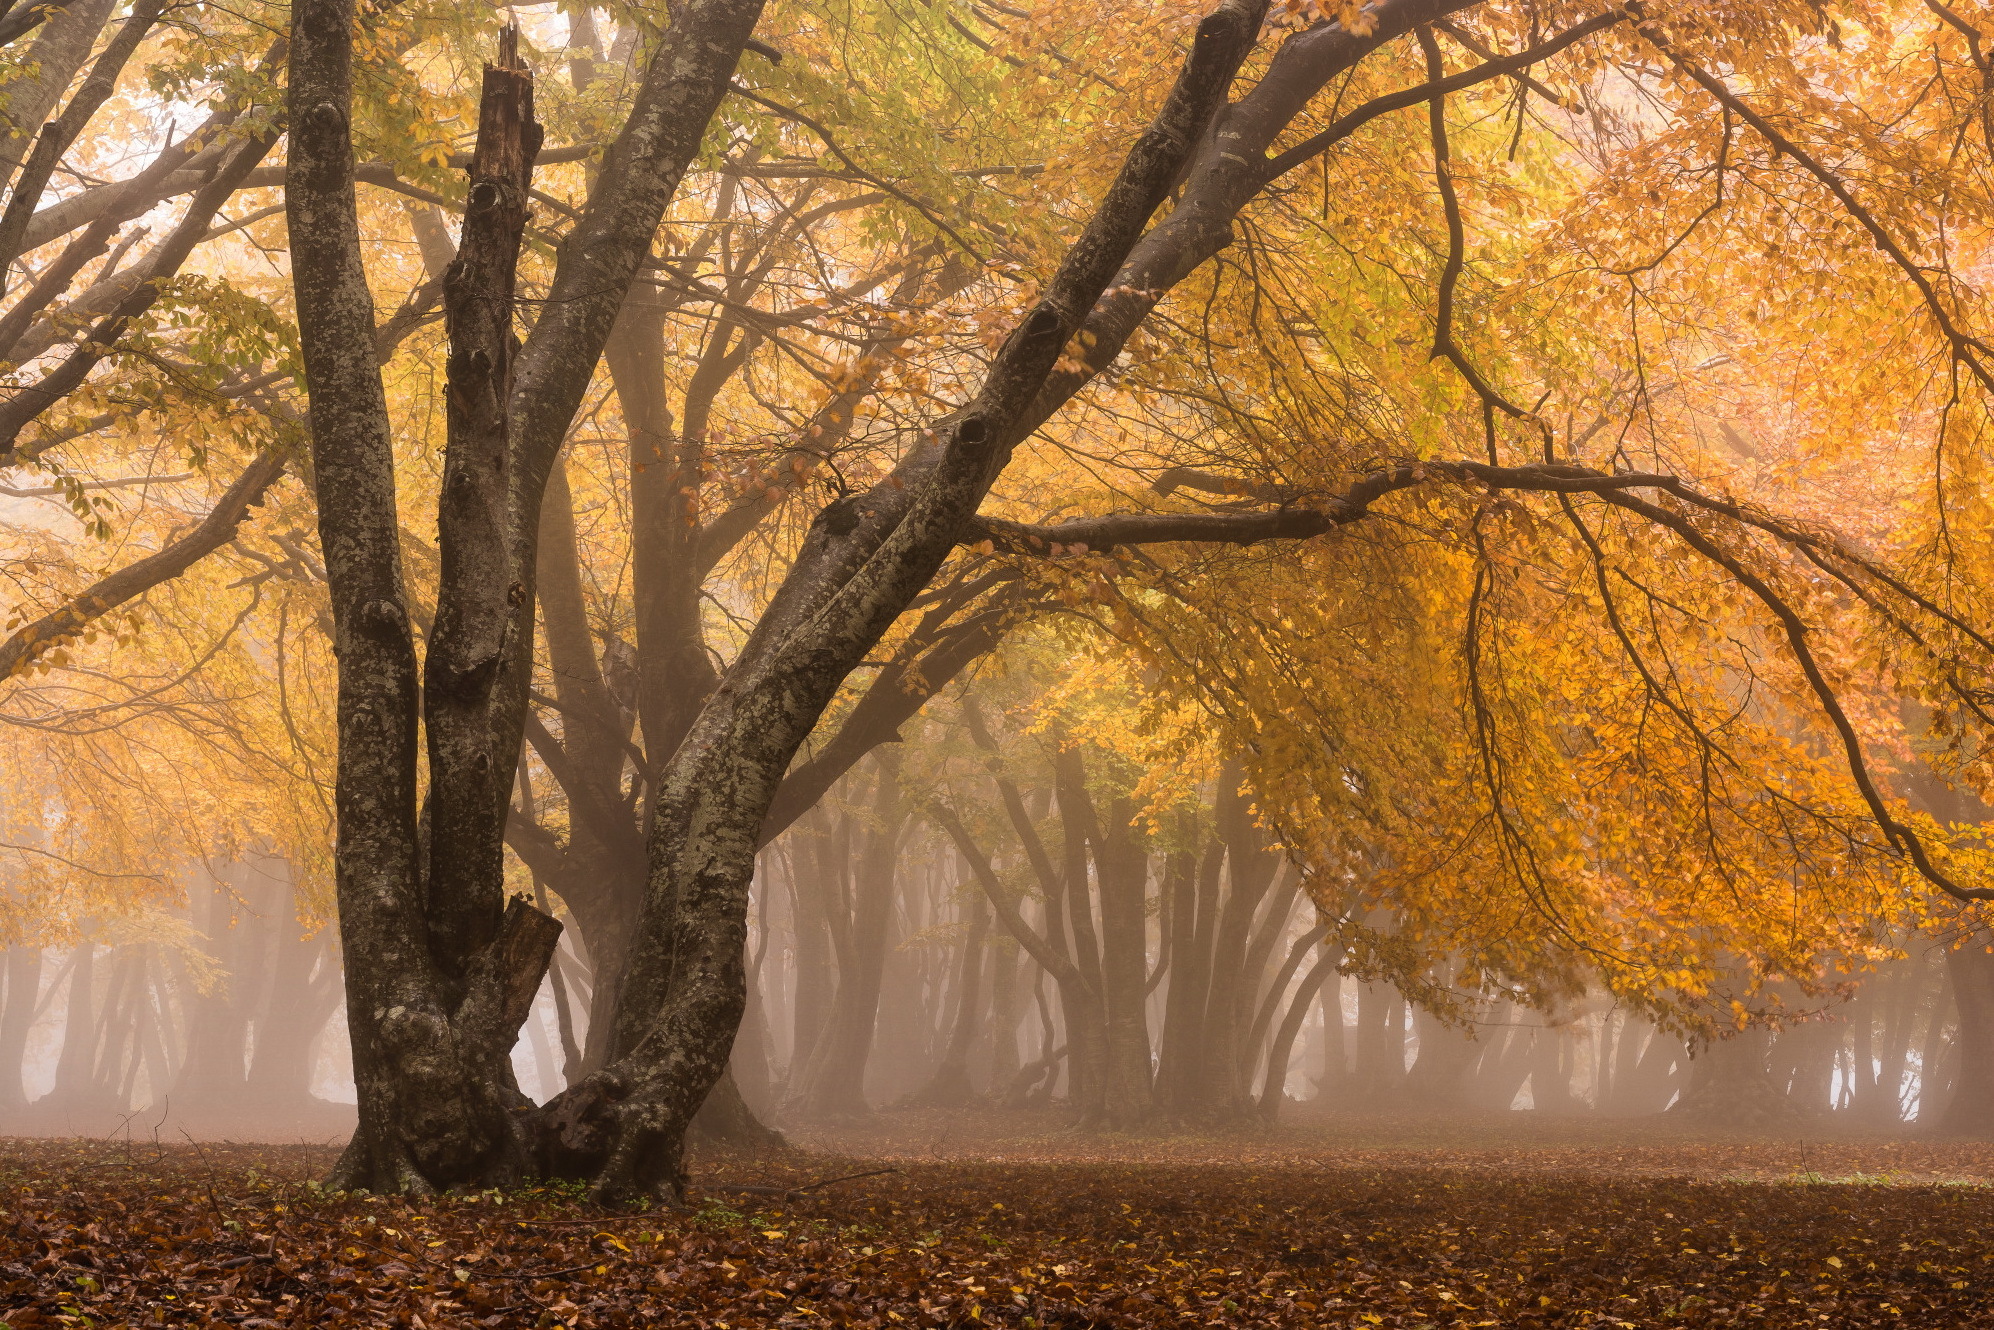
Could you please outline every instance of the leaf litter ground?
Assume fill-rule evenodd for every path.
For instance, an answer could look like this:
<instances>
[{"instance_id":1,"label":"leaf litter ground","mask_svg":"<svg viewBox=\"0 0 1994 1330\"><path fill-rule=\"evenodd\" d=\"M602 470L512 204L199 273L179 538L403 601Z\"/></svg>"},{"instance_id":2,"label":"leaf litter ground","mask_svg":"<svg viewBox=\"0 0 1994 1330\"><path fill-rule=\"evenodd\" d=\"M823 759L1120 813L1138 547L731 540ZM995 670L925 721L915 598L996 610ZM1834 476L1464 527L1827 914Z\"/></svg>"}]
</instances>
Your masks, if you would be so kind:
<instances>
[{"instance_id":1,"label":"leaf litter ground","mask_svg":"<svg viewBox=\"0 0 1994 1330\"><path fill-rule=\"evenodd\" d=\"M1258 1136L1083 1137L1055 1130L1044 1115L903 1113L801 1135L801 1148L756 1155L710 1153L699 1158L693 1211L604 1215L562 1188L416 1201L323 1193L313 1184L335 1157L330 1147L58 1140L0 1140L0 1321L13 1330L59 1326L438 1327L1112 1326L1539 1327L1994 1327L1994 1146L1894 1138L1777 1139L1707 1136L1631 1123L1557 1124L1321 1118ZM785 1195L784 1190L878 1168L896 1169Z\"/></svg>"}]
</instances>

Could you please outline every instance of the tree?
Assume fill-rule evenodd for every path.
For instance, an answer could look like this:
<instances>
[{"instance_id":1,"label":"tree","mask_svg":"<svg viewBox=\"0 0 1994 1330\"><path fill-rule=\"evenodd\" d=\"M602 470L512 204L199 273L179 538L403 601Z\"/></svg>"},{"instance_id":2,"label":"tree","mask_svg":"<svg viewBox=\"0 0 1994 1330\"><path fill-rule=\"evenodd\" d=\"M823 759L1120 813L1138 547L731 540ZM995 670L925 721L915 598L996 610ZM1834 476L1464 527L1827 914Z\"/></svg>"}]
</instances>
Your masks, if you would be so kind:
<instances>
[{"instance_id":1,"label":"tree","mask_svg":"<svg viewBox=\"0 0 1994 1330\"><path fill-rule=\"evenodd\" d=\"M362 180L430 195L451 157L411 162L438 101L401 60L420 41L488 42L487 28L314 2L292 13L286 201L316 504L340 682L337 874L364 1118L341 1179L413 1191L538 1171L590 1177L605 1200L678 1186L683 1129L722 1073L743 1002L747 888L757 850L1027 612L1091 625L1080 641L1140 680L1158 744L1236 760L1256 808L1223 819L1241 917L1204 892L1218 968L1274 945L1245 902L1293 902L1252 867L1277 840L1359 973L1554 1007L1597 980L1666 1021L1708 1004L1730 947L1752 952L1750 982L1815 982L1822 954L1875 955L1932 889L1979 898L1980 851L1888 796L1873 751L1896 740L1878 695L1929 701L1973 782L1989 660L1972 488L1991 374L1977 336L1979 34L1949 11L1885 7L1856 41L1808 4L1672 9L1388 0L1366 9L1095 10L1002 23L811 13L795 30L902 22L935 57L876 95L896 113L864 123L831 80L746 62L762 7L712 0L617 36L636 73L627 116L578 56L569 83L608 141L540 151L526 63L508 49L485 79L463 234L440 286L450 342L440 399L384 381L379 362L418 315L375 323ZM905 229L813 220L801 190L743 207L775 252L836 255L815 287L844 297L878 278L934 323L875 324L806 414L781 402L825 341L861 328L774 305L716 204L686 217L691 243L657 239L711 126L726 170L871 187ZM619 700L613 646L573 595L559 461L606 354L639 505L638 688ZM543 1111L519 1111L504 1057L555 941L547 918L505 898L506 830L546 882L614 857L621 886L571 908L603 963L589 1074ZM1106 870L1099 997L1136 1113L1132 817L1087 807L1065 780L1066 851ZM43 604L11 661L41 665L118 597L159 594L222 554L252 507L247 490L144 574ZM158 283L136 279L17 409L108 381L111 338L158 358ZM926 338L944 348L864 447L883 477L807 440L886 394L883 364ZM1217 985L1202 1004L1233 1109L1255 1092L1228 1040L1285 1028L1275 1008ZM246 135L206 160L190 209L252 186L275 136L250 95L228 102ZM1002 167L942 153L891 179L850 145L852 119L892 154L922 129L1021 153ZM446 418L434 556L399 514L426 501L420 450L394 438L434 400ZM673 418L660 309L710 313ZM180 194L191 155L134 190L93 187L53 204L67 216ZM715 413L762 424L751 478L718 475ZM1912 16L1946 97L1928 97L1881 40ZM511 811L528 736L527 786L550 773L563 794L543 837ZM263 355L209 395L271 393L289 371L278 331ZM585 184L549 223L526 216L537 161ZM1921 448L1878 438L1874 402L1952 468L1934 489ZM1797 345L1846 351L1852 373L1795 375ZM968 179L1018 182L986 219L960 201ZM734 88L773 119L747 134L716 111ZM790 461L831 472L826 486L752 483ZM976 101L992 74L1060 92ZM1864 448L1861 484L1833 463ZM797 761L827 713L843 721Z\"/></svg>"}]
</instances>

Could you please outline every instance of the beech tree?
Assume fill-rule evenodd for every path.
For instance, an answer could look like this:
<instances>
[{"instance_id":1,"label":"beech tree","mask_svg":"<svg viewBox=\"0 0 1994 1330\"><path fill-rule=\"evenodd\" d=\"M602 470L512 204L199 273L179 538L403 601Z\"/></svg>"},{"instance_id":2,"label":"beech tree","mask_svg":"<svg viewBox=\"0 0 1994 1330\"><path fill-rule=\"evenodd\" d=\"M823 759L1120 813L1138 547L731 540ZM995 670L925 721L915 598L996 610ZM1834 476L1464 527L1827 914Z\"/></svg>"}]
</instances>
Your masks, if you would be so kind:
<instances>
[{"instance_id":1,"label":"beech tree","mask_svg":"<svg viewBox=\"0 0 1994 1330\"><path fill-rule=\"evenodd\" d=\"M38 199L150 54L169 10L70 5L44 27L51 84L0 83L36 121L90 68L17 172L0 246L31 273L0 318L15 390L0 410L0 461L51 466L132 426L134 399L167 421L213 421L247 459L194 524L135 519L150 554L37 584L0 642L3 672L45 680L142 602L205 625L225 567L325 592L338 678L335 874L361 1119L337 1181L412 1192L540 1175L589 1178L604 1201L680 1188L685 1129L722 1078L746 996L747 899L757 851L1024 620L1072 626L1071 654L1135 680L1127 753L1154 771L1218 771L1230 894L1207 935L1219 964L1255 952L1254 903L1287 896L1274 845L1334 928L1340 966L1417 991L1501 975L1542 1006L1599 982L1653 1016L1715 998L1730 970L1775 983L1828 953L1876 954L1940 897L1986 898L1980 847L1891 793L1898 697L1926 705L1950 780L1982 786L1989 662L1979 489L1991 367L1980 339L1987 72L1977 20L1946 6L1679 6L1424 1L879 16L691 0L667 18L618 12L612 51L596 49L593 10L571 15L565 91L601 140L546 144L535 107L558 68L479 18L308 0L279 44L227 29L239 57L208 125L128 178ZM1255 1093L1224 1041L1295 1038L1289 1016L1214 991L1217 1079L1166 1028L1165 1075L1151 1088L1140 1038L1142 789L1126 808L1090 806L1067 769L1054 801L1072 862L1030 868L1045 892L1100 892L1101 951L1081 966L994 884L990 923L1065 975L1098 1117ZM507 848L567 904L597 967L586 1074L549 1105L522 1102L507 1057L557 941L554 920L508 891ZM625 436L627 472L597 486L629 502L631 642L593 620L593 562L563 449L597 419ZM297 335L212 273L224 204L281 182ZM869 122L831 76L799 68L826 33L870 40L897 23L926 45ZM483 73L474 152L458 156L406 54L429 40ZM392 260L357 186L400 191L429 269L385 320L374 305ZM271 770L308 805L317 736L287 703L214 750L290 749ZM434 478L415 423L431 402L408 366L440 301L443 446ZM928 810L969 864L1036 832L1001 793L997 827ZM674 211L690 177L805 182L789 193ZM230 670L309 655L303 614L230 657ZM175 200L181 220L129 269L119 228ZM992 156L914 159L911 124ZM467 168L461 234L447 232L441 178ZM816 268L782 309L773 264ZM1180 862L1172 898L1218 905ZM810 1095L849 1104L853 1088L817 1072ZM862 1040L862 985L839 1046ZM282 527L309 512L320 550ZM933 373L891 370L929 345ZM434 483L438 540L418 532ZM1836 349L1828 374L1794 348Z\"/></svg>"},{"instance_id":2,"label":"beech tree","mask_svg":"<svg viewBox=\"0 0 1994 1330\"><path fill-rule=\"evenodd\" d=\"M1735 585L1768 616L1840 745L1842 761L1883 843L1851 844L1846 822L1822 824L1849 854L1900 854L1943 891L1974 897L1878 788L1860 735L1810 640L1809 602L1768 574L1741 538L1814 561L1919 642L1950 634L1955 675L1985 672L1984 641L1957 611L1853 548L1659 470L1600 468L1559 453L1556 431L1479 367L1454 328L1467 248L1447 140L1447 94L1521 72L1591 38L1643 44L1721 111L1728 141L1734 117L1792 159L1895 261L1967 377L1988 373L1950 304L1843 181L1706 67L1695 41L1758 43L1776 64L1787 28L1819 29L1814 13L1737 15L1740 37L1705 19L1678 28L1632 7L1556 16L1555 34L1450 75L1433 26L1471 5L1390 2L1305 24L1284 40L1238 99L1231 88L1260 39L1266 6L1234 0L1198 21L1177 77L972 390L909 442L884 480L824 506L736 653L667 756L653 752L646 875L605 1063L538 1112L513 1112L503 1058L555 941L551 922L521 901L503 903L501 841L524 720L540 508L550 468L663 211L750 41L759 5L687 4L655 40L634 104L560 250L548 298L516 352L511 344L512 284L537 143L528 78L506 50L488 72L464 236L444 283L450 323L449 432L439 513L440 578L426 661L417 666L399 560L392 446L352 200L352 9L334 1L293 10L288 207L320 518L340 662L339 889L363 1123L338 1174L346 1184L418 1189L539 1172L589 1177L603 1200L680 1188L684 1131L723 1069L743 1007L746 892L765 823L791 762L843 685L963 543L1016 557L1188 541L1238 544L1316 537L1368 519L1390 494L1439 484L1594 502L1680 542L1705 575ZM1448 228L1431 350L1470 390L1486 423L1488 458L1388 462L1337 488L1312 493L1189 470L1176 485L1258 500L1238 511L1108 514L1038 525L979 513L1019 446L1116 358L1166 294L1225 247L1246 204L1371 119L1427 105L1433 170ZM1297 142L1290 129L1321 89L1411 35L1422 53L1426 80L1362 104ZM1606 616L1655 702L1702 734L1690 703L1650 674L1608 599ZM1496 851L1528 882L1531 833L1508 825L1498 779ZM1480 746L1493 770L1503 764L1495 712L1469 661ZM1497 594L1482 564L1467 604L1471 624ZM427 737L427 792L417 788L419 731Z\"/></svg>"}]
</instances>

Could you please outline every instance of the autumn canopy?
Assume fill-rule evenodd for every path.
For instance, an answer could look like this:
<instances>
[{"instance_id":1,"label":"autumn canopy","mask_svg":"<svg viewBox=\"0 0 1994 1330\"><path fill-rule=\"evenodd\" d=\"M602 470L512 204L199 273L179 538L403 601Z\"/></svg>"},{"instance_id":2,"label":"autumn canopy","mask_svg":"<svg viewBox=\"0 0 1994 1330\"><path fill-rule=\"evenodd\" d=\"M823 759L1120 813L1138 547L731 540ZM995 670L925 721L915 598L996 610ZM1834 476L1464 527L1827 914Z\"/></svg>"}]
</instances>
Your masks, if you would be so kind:
<instances>
[{"instance_id":1,"label":"autumn canopy","mask_svg":"<svg viewBox=\"0 0 1994 1330\"><path fill-rule=\"evenodd\" d=\"M1969 4L1558 0L675 1L665 4L19 2L0 19L0 944L0 1111L14 1108L58 990L93 1042L50 1072L68 1113L312 1094L335 1009L358 1122L328 1185L394 1194L576 1180L601 1204L684 1195L687 1132L754 1139L764 1122L866 1112L886 1078L912 1103L1057 1099L1083 1127L1270 1120L1313 1060L1342 1070L1345 981L1399 1005L1350 1010L1380 1040L1418 1014L1420 1065L1452 1087L1480 1049L1447 1033L1503 1011L1547 1030L1598 1018L1597 1107L1650 1050L1757 1045L1756 1086L1805 1026L1895 966L1951 963L1958 1017L1927 1017L1931 1058L1848 1053L1892 1116L1945 1085L1994 1125L1994 861L1982 839L1994 719L1994 9Z\"/></svg>"}]
</instances>

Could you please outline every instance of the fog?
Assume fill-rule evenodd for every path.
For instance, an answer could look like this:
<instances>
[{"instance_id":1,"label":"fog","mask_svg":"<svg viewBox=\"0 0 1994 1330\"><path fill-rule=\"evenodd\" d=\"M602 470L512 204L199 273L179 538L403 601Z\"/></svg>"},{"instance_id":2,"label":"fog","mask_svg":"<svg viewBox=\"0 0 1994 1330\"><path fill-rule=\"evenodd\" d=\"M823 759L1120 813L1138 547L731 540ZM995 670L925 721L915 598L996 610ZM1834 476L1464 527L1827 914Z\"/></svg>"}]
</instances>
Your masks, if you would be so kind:
<instances>
[{"instance_id":1,"label":"fog","mask_svg":"<svg viewBox=\"0 0 1994 1330\"><path fill-rule=\"evenodd\" d=\"M1434 985L1451 964L1427 965L1408 997L1387 978L1366 979L1344 944L1351 921L1328 918L1287 863L1260 843L1153 844L1140 854L1140 912L1126 899L1137 879L1077 873L1064 900L1027 888L991 826L953 838L921 818L900 826L887 872L865 854L864 810L833 803L764 853L750 912L750 1003L734 1050L732 1081L756 1120L780 1130L873 1114L888 1133L897 1109L976 1109L1037 1116L1047 1125L1307 1130L1337 1114L1473 1115L1486 1123L1615 1117L1763 1131L1972 1127L1970 1102L1949 1117L1953 1088L1986 1054L1961 1039L1950 970L1978 983L1986 957L1931 938L1902 939L1903 958L1854 974L1829 993L1775 995L1720 1039L1685 1035L1599 993L1536 1011L1492 984L1470 993ZM288 864L265 857L186 872L186 903L166 919L91 927L72 945L8 950L0 996L0 1132L334 1143L351 1129L354 1102L334 931L300 902ZM519 1092L544 1103L595 1063L590 1011L597 978L582 931L571 925L511 1055ZM756 1135L739 1113L709 1115L707 1134ZM1375 936L1392 922L1375 914L1359 922Z\"/></svg>"}]
</instances>

